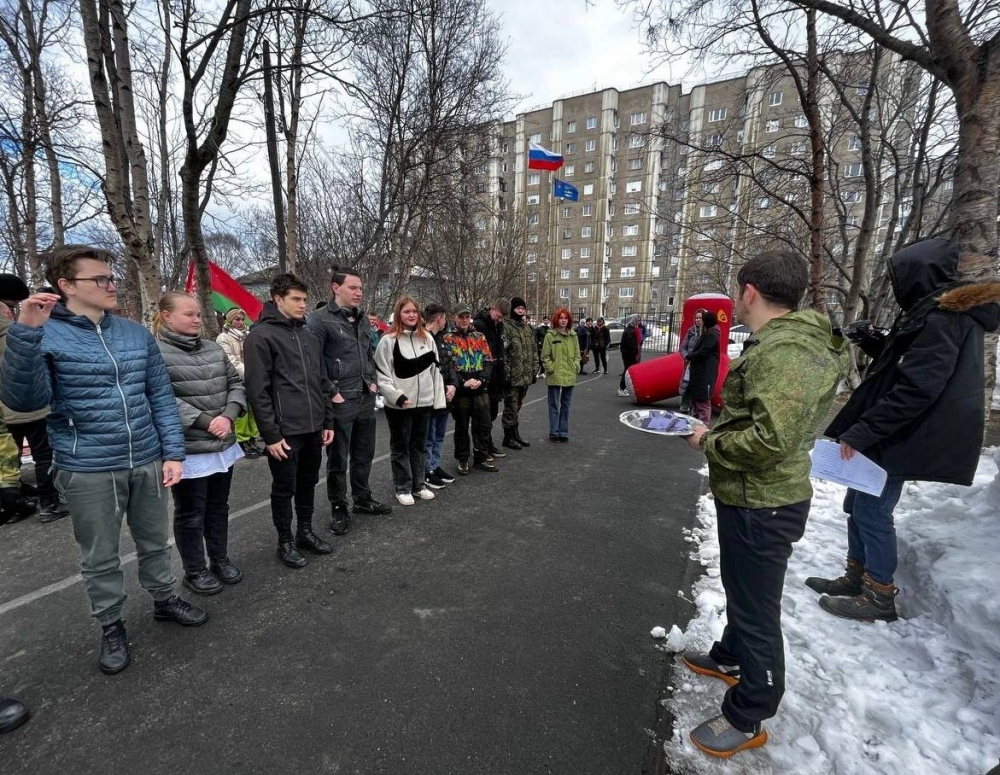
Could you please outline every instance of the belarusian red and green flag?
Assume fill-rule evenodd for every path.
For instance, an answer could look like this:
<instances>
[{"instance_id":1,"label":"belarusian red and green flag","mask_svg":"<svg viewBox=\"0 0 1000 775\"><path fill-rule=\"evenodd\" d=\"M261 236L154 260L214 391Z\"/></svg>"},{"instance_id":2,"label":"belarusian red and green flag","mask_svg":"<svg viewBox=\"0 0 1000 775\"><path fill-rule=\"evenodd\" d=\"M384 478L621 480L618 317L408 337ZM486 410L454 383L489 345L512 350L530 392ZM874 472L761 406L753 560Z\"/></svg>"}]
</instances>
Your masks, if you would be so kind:
<instances>
[{"instance_id":1,"label":"belarusian red and green flag","mask_svg":"<svg viewBox=\"0 0 1000 775\"><path fill-rule=\"evenodd\" d=\"M262 312L263 304L240 284L222 269L212 262L209 262L209 267L214 311L224 314L234 307L243 308L251 321L256 321ZM196 288L194 261L189 266L185 289L186 293L194 293Z\"/></svg>"}]
</instances>

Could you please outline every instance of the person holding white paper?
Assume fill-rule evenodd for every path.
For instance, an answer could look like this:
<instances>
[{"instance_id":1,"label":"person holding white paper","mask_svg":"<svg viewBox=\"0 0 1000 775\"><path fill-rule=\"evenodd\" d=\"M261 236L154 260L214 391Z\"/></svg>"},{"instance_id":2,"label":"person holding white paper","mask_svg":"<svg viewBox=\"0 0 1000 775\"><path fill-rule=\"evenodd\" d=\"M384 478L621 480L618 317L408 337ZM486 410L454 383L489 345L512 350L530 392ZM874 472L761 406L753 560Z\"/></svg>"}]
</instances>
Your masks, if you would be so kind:
<instances>
[{"instance_id":1,"label":"person holding white paper","mask_svg":"<svg viewBox=\"0 0 1000 775\"><path fill-rule=\"evenodd\" d=\"M936 481L967 485L973 482L984 434L984 333L1000 327L1000 282L967 283L959 280L959 246L945 238L934 238L910 245L888 259L893 292L901 311L887 335L872 328L865 320L845 331L873 360L859 386L825 432L840 442L842 458L851 459L858 450L887 471L887 483L878 497L849 488L844 504L848 517L847 571L837 579L811 577L805 583L825 596L818 601L824 611L852 620L896 620L894 575L898 558L893 513L906 480Z\"/></svg>"}]
</instances>

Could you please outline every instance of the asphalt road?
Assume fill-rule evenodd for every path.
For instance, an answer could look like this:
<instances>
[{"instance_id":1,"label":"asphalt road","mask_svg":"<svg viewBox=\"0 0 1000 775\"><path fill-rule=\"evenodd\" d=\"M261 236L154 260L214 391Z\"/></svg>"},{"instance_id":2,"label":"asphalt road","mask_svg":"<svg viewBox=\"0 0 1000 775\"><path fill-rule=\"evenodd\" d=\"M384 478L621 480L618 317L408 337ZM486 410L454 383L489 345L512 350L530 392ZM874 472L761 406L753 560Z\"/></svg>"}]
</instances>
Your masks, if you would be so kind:
<instances>
[{"instance_id":1,"label":"asphalt road","mask_svg":"<svg viewBox=\"0 0 1000 775\"><path fill-rule=\"evenodd\" d=\"M692 613L677 591L688 591L692 572L681 530L693 524L700 459L681 442L630 431L616 419L631 404L616 396L617 376L585 377L576 390L568 445L548 443L543 382L530 389L521 432L534 445L499 462L501 474L475 472L443 490L435 501L397 508L386 518L357 518L349 535L335 539L335 552L295 571L278 563L267 504L269 477L265 460L239 462L233 486L230 555L246 572L244 582L202 602L213 618L199 629L154 622L149 597L137 586L134 558L126 567L130 597L125 610L134 663L119 676L103 676L95 665L98 630L89 619L69 519L46 526L34 520L0 529L0 694L19 696L31 706L34 717L23 729L0 737L1 773L406 773L639 773L649 767L650 729L654 728L670 662L647 635L652 626L686 622ZM377 498L391 499L386 428L382 420L373 483ZM451 436L446 441L447 466L453 469ZM316 495L325 513L325 488L321 482ZM125 532L122 552L132 551Z\"/></svg>"}]
</instances>

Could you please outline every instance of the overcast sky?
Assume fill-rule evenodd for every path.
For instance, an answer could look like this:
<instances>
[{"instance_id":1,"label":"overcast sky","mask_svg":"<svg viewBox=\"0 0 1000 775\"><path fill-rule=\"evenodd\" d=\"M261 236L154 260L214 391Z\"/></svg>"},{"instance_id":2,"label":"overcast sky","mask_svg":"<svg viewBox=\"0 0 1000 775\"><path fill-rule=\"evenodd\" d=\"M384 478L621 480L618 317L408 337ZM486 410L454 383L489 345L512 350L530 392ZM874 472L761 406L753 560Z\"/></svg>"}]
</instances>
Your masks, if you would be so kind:
<instances>
[{"instance_id":1,"label":"overcast sky","mask_svg":"<svg viewBox=\"0 0 1000 775\"><path fill-rule=\"evenodd\" d=\"M665 66L649 74L649 59L643 55L640 34L629 15L617 9L614 0L594 0L590 7L582 0L487 0L488 5L500 19L510 43L506 61L506 72L514 92L523 96L514 112L522 112L531 107L550 103L561 95L603 87L625 88L655 80L678 81L685 73L679 70L674 74Z\"/></svg>"}]
</instances>

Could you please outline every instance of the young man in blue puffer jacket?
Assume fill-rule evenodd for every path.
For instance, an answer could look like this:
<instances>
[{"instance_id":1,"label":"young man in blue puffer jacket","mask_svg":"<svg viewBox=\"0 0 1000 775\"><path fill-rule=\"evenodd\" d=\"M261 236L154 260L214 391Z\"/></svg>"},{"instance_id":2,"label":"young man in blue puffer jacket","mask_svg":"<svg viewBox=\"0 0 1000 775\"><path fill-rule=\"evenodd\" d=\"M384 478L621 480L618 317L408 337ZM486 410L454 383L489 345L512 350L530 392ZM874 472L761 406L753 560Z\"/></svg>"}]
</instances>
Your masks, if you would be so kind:
<instances>
[{"instance_id":1,"label":"young man in blue puffer jacket","mask_svg":"<svg viewBox=\"0 0 1000 775\"><path fill-rule=\"evenodd\" d=\"M54 485L67 499L75 535L82 552L81 568L93 615L104 628L98 663L104 673L117 673L129 666L130 652L121 616L126 597L119 553L121 521L125 516L137 548L140 584L154 597L154 618L187 626L203 625L208 615L175 595L168 548L167 489L181 479L185 454L184 437L169 377L152 334L138 324L107 313L117 306L116 283L111 271L112 254L85 245L66 245L47 256L47 279L58 294L38 293L24 301L18 323L10 327L0 381L0 400L16 411L30 411L51 404L48 427L53 453Z\"/></svg>"}]
</instances>

